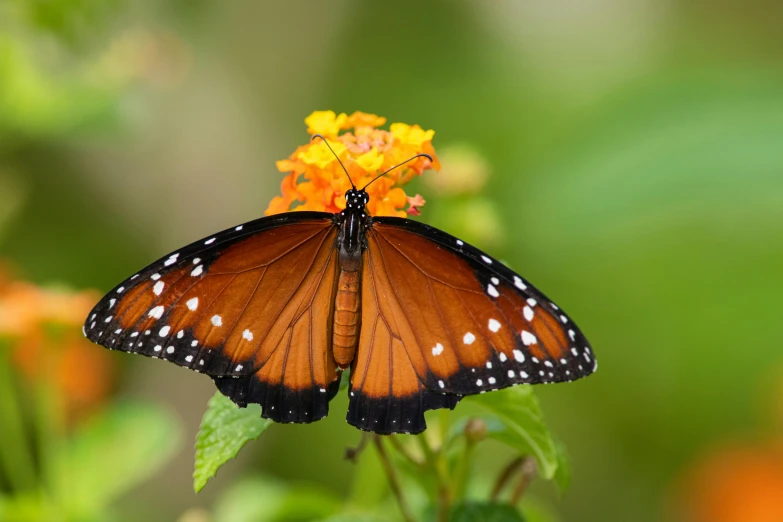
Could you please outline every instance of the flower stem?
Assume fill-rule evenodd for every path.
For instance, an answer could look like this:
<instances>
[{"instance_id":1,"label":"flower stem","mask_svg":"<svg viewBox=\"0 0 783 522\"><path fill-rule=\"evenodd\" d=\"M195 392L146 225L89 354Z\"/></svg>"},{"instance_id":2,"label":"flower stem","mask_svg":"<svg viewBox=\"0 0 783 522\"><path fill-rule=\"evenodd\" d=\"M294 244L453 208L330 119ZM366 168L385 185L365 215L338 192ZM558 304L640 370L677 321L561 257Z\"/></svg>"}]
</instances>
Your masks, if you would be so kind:
<instances>
[{"instance_id":1,"label":"flower stem","mask_svg":"<svg viewBox=\"0 0 783 522\"><path fill-rule=\"evenodd\" d=\"M408 522L416 522L415 518L412 514L403 495L401 487L395 470L384 447L381 437L377 435L373 435L373 441L378 452L379 458L385 471L390 488L396 499L404 519Z\"/></svg>"},{"instance_id":2,"label":"flower stem","mask_svg":"<svg viewBox=\"0 0 783 522\"><path fill-rule=\"evenodd\" d=\"M426 462L424 462L419 458L413 455L400 441L398 437L392 435L387 438L393 448L399 453L407 460L416 466L420 468L426 468Z\"/></svg>"},{"instance_id":3,"label":"flower stem","mask_svg":"<svg viewBox=\"0 0 783 522\"><path fill-rule=\"evenodd\" d=\"M0 346L0 418L4 419L2 431L3 439L0 449L0 463L12 488L17 491L31 490L35 485L35 476L32 456L26 440L23 420L16 397L16 392L9 366L8 357L8 346Z\"/></svg>"},{"instance_id":4,"label":"flower stem","mask_svg":"<svg viewBox=\"0 0 783 522\"><path fill-rule=\"evenodd\" d=\"M419 443L425 456L428 466L431 466L435 474L437 485L437 494L439 505L439 509L438 518L439 522L443 522L447 521L451 505L452 497L450 485L448 465L445 454L445 448L443 445L437 452L433 450L424 434L415 436Z\"/></svg>"}]
</instances>

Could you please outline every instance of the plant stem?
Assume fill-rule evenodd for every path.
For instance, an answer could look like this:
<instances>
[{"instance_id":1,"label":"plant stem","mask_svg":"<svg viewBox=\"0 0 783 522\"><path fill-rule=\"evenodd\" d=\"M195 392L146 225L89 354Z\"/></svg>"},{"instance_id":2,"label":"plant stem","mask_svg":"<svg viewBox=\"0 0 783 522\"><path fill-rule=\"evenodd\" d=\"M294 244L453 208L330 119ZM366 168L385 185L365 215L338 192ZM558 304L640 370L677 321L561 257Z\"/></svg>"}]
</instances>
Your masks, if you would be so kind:
<instances>
[{"instance_id":1,"label":"plant stem","mask_svg":"<svg viewBox=\"0 0 783 522\"><path fill-rule=\"evenodd\" d=\"M408 522L416 522L415 518L412 514L404 498L397 474L385 450L381 437L377 435L372 435L381 462L387 477L390 488L397 501L399 507L404 519Z\"/></svg>"},{"instance_id":2,"label":"plant stem","mask_svg":"<svg viewBox=\"0 0 783 522\"><path fill-rule=\"evenodd\" d=\"M23 491L33 489L36 481L32 456L25 437L24 423L16 396L16 390L10 370L8 358L10 347L0 342L0 417L4 419L2 431L3 439L0 449L0 463L12 488L17 491Z\"/></svg>"},{"instance_id":3,"label":"plant stem","mask_svg":"<svg viewBox=\"0 0 783 522\"><path fill-rule=\"evenodd\" d=\"M443 445L437 453L432 449L424 433L416 436L425 455L427 464L432 467L435 474L437 485L437 493L439 504L439 511L438 518L439 522L446 522L450 511L452 497L450 487L449 475L444 446Z\"/></svg>"},{"instance_id":4,"label":"plant stem","mask_svg":"<svg viewBox=\"0 0 783 522\"><path fill-rule=\"evenodd\" d=\"M412 454L400 441L396 436L392 435L387 438L393 448L399 453L407 460L416 466L420 468L426 468L426 463L417 457Z\"/></svg>"},{"instance_id":5,"label":"plant stem","mask_svg":"<svg viewBox=\"0 0 783 522\"><path fill-rule=\"evenodd\" d=\"M508 464L499 475L491 494L490 497L492 501L496 501L506 484L513 475L522 465L524 461L524 457L517 457Z\"/></svg>"},{"instance_id":6,"label":"plant stem","mask_svg":"<svg viewBox=\"0 0 783 522\"><path fill-rule=\"evenodd\" d=\"M535 459L529 456L524 459L522 466L522 473L519 481L514 489L511 498L511 504L516 506L519 502L537 473L537 467Z\"/></svg>"},{"instance_id":7,"label":"plant stem","mask_svg":"<svg viewBox=\"0 0 783 522\"><path fill-rule=\"evenodd\" d=\"M472 459L476 445L476 443L466 438L465 442L465 446L462 457L458 460L456 469L454 475L453 488L455 501L458 501L464 498L467 485L469 472L471 468Z\"/></svg>"}]
</instances>

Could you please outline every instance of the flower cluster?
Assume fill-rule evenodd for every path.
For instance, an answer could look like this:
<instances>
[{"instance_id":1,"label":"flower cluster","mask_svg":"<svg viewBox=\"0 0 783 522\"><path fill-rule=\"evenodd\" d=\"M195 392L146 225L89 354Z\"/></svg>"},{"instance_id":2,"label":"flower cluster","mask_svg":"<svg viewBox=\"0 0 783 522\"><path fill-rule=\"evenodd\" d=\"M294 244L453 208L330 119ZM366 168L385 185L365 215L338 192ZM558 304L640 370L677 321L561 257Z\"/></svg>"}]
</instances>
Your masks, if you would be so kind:
<instances>
[{"instance_id":1,"label":"flower cluster","mask_svg":"<svg viewBox=\"0 0 783 522\"><path fill-rule=\"evenodd\" d=\"M348 172L356 187L361 188L378 175L420 153L428 153L434 161L421 157L389 172L366 188L371 200L367 207L370 214L405 217L409 214L417 215L425 200L419 195L409 197L401 187L426 169L440 170L440 164L431 143L435 131L400 123L391 124L388 131L378 128L386 124L386 118L356 111L349 116L344 113L338 115L331 111L315 111L305 119L309 134L322 134ZM274 197L266 211L267 215L296 210L339 212L345 208L344 193L352 187L350 181L324 140L315 140L297 148L287 159L276 162L278 169L287 174L281 185L282 195Z\"/></svg>"},{"instance_id":2,"label":"flower cluster","mask_svg":"<svg viewBox=\"0 0 783 522\"><path fill-rule=\"evenodd\" d=\"M82 336L81 325L98 296L92 292L73 292L65 290L43 288L30 283L14 280L0 266L0 348L10 346L10 360L29 383L48 387L62 400L68 417L78 417L102 403L112 386L114 368L108 352L96 349Z\"/></svg>"}]
</instances>

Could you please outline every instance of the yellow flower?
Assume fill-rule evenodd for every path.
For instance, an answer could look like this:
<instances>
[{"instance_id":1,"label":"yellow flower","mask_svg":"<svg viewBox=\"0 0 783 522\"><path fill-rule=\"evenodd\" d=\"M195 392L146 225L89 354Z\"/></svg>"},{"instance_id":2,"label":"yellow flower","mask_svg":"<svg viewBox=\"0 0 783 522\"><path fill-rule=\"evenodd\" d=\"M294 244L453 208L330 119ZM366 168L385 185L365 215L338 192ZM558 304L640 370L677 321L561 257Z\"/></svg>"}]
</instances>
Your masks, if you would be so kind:
<instances>
[{"instance_id":1,"label":"yellow flower","mask_svg":"<svg viewBox=\"0 0 783 522\"><path fill-rule=\"evenodd\" d=\"M384 157L382 154L378 154L378 150L376 147L372 147L370 151L360 156L355 160L357 164L368 173L376 173L383 163Z\"/></svg>"},{"instance_id":2,"label":"yellow flower","mask_svg":"<svg viewBox=\"0 0 783 522\"><path fill-rule=\"evenodd\" d=\"M390 130L395 139L405 144L414 146L415 147L420 147L426 142L431 141L434 136L434 130L430 130L424 131L420 126L416 125L410 126L403 123L394 123L390 126Z\"/></svg>"},{"instance_id":3,"label":"yellow flower","mask_svg":"<svg viewBox=\"0 0 783 522\"><path fill-rule=\"evenodd\" d=\"M338 133L348 118L346 114L342 112L338 117L335 113L335 111L315 111L305 119L309 134L321 134L328 138L336 137Z\"/></svg>"},{"instance_id":4,"label":"yellow flower","mask_svg":"<svg viewBox=\"0 0 783 522\"><path fill-rule=\"evenodd\" d=\"M320 133L329 139L328 143L346 167L350 180L324 141L317 139L299 147L287 158L277 162L278 169L287 174L281 184L281 195L273 198L265 213L269 215L288 211L315 210L336 213L345 208L344 194L351 186L351 181L360 189L378 175L420 153L428 153L433 160L421 157L389 172L366 188L371 200L366 208L371 215L385 215L405 217L409 213L418 215L424 200L420 197L409 198L402 187L413 178L428 169L440 170L440 163L431 144L434 130L425 131L417 125L410 126L402 123L394 123L389 130L377 128L385 124L386 118L371 113L354 112L350 117L341 112L338 116L334 111L315 111L305 119L309 134Z\"/></svg>"},{"instance_id":5,"label":"yellow flower","mask_svg":"<svg viewBox=\"0 0 783 522\"><path fill-rule=\"evenodd\" d=\"M336 161L335 154L339 157L346 149L345 145L339 142L328 142L332 149L331 151L324 140L320 140L307 150L299 153L298 158L308 165L314 165L321 169L323 169L331 163Z\"/></svg>"}]
</instances>

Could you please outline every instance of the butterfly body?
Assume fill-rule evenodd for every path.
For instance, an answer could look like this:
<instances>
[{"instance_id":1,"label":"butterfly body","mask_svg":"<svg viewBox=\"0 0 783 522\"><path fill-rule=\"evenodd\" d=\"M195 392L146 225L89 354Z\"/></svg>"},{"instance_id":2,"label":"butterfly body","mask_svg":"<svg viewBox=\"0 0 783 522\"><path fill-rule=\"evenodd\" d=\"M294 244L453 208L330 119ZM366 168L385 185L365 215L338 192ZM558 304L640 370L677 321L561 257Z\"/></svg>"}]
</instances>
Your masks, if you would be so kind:
<instances>
[{"instance_id":1,"label":"butterfly body","mask_svg":"<svg viewBox=\"0 0 783 522\"><path fill-rule=\"evenodd\" d=\"M278 422L308 423L327 416L329 402L338 392L341 369L351 368L347 422L361 429L378 433L417 433L425 429L424 411L455 406L462 396L495 390L514 385L570 381L591 374L597 366L588 342L567 314L522 277L478 249L438 229L404 218L370 217L365 209L370 197L361 189L346 192L346 208L342 213L292 212L259 219L199 240L155 262L117 286L98 303L84 325L86 337L109 348L165 359L211 376L219 390L239 405L261 403L263 416Z\"/></svg>"},{"instance_id":2,"label":"butterfly body","mask_svg":"<svg viewBox=\"0 0 783 522\"><path fill-rule=\"evenodd\" d=\"M346 369L351 365L357 347L361 321L361 276L363 251L367 248L365 231L371 222L364 209L369 198L365 191L351 190L346 195L346 209L339 214L336 222L339 228L336 247L339 253L339 271L337 289L335 300L333 328L333 348L335 360L339 368Z\"/></svg>"}]
</instances>

